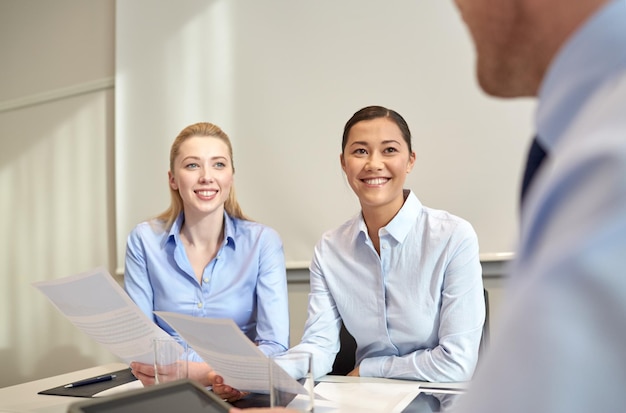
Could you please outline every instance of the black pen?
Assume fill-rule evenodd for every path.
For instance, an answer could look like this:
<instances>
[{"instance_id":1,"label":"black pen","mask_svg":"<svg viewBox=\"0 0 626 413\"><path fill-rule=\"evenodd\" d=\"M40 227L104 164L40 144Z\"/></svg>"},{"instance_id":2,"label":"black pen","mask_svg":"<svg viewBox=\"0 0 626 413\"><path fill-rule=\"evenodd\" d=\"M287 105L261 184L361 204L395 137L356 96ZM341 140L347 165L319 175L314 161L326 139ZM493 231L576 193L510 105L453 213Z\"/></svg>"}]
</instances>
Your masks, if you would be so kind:
<instances>
[{"instance_id":1,"label":"black pen","mask_svg":"<svg viewBox=\"0 0 626 413\"><path fill-rule=\"evenodd\" d=\"M110 374L108 375L99 376L79 381L65 385L64 388L71 388L92 384L107 381L113 380L117 376L113 374Z\"/></svg>"}]
</instances>

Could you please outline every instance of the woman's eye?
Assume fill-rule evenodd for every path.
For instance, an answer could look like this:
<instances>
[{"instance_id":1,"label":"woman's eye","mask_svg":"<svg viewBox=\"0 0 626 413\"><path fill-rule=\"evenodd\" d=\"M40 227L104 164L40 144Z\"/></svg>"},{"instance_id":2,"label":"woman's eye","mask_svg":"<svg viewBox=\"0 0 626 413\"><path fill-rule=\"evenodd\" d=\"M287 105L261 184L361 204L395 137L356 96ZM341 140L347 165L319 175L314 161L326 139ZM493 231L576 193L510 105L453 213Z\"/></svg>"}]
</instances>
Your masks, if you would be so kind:
<instances>
[{"instance_id":1,"label":"woman's eye","mask_svg":"<svg viewBox=\"0 0 626 413\"><path fill-rule=\"evenodd\" d=\"M215 165L215 167L221 169L226 167L226 164L222 162L217 162Z\"/></svg>"},{"instance_id":2,"label":"woman's eye","mask_svg":"<svg viewBox=\"0 0 626 413\"><path fill-rule=\"evenodd\" d=\"M398 150L397 149L393 147L389 147L384 150L385 153L391 153L398 152Z\"/></svg>"},{"instance_id":3,"label":"woman's eye","mask_svg":"<svg viewBox=\"0 0 626 413\"><path fill-rule=\"evenodd\" d=\"M189 169L193 169L198 167L200 166L196 163L190 163L186 165L185 164L185 168Z\"/></svg>"},{"instance_id":4,"label":"woman's eye","mask_svg":"<svg viewBox=\"0 0 626 413\"><path fill-rule=\"evenodd\" d=\"M366 154L366 150L362 148L358 148L353 151L353 154L355 154L359 155Z\"/></svg>"}]
</instances>

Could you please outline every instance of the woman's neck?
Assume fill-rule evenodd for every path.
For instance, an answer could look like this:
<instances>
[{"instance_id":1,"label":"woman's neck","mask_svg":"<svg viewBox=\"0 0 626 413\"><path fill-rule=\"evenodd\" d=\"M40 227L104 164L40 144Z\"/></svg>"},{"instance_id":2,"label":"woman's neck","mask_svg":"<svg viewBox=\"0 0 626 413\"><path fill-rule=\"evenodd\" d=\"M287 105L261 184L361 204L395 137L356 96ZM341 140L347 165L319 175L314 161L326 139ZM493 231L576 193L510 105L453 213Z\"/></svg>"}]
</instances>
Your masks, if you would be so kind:
<instances>
[{"instance_id":1,"label":"woman's neck","mask_svg":"<svg viewBox=\"0 0 626 413\"><path fill-rule=\"evenodd\" d=\"M188 245L200 247L220 244L224 237L224 218L223 211L216 211L212 214L199 216L185 213L184 221L181 230L181 235Z\"/></svg>"},{"instance_id":2,"label":"woman's neck","mask_svg":"<svg viewBox=\"0 0 626 413\"><path fill-rule=\"evenodd\" d=\"M185 249L188 259L198 283L202 283L204 271L207 265L216 257L224 238L224 213L216 210L213 214L199 216L192 214L185 214L185 218L180 233L180 237Z\"/></svg>"},{"instance_id":3,"label":"woman's neck","mask_svg":"<svg viewBox=\"0 0 626 413\"><path fill-rule=\"evenodd\" d=\"M380 254L380 241L378 233L380 229L384 227L395 217L402 207L406 197L402 196L395 201L389 204L375 207L362 205L362 215L366 225L370 239L371 239L377 252Z\"/></svg>"}]
</instances>

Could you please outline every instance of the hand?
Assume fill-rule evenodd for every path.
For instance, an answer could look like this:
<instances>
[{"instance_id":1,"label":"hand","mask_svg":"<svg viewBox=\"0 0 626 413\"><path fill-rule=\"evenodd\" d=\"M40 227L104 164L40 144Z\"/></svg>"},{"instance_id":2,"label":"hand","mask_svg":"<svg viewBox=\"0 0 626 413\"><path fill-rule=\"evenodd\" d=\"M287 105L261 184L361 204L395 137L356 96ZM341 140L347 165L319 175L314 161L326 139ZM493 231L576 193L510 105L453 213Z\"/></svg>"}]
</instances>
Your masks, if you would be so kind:
<instances>
[{"instance_id":1,"label":"hand","mask_svg":"<svg viewBox=\"0 0 626 413\"><path fill-rule=\"evenodd\" d=\"M131 362L130 366L132 374L142 383L144 387L156 384L155 383L155 372L154 365L150 364L146 364L138 362Z\"/></svg>"},{"instance_id":2,"label":"hand","mask_svg":"<svg viewBox=\"0 0 626 413\"><path fill-rule=\"evenodd\" d=\"M207 363L203 362L196 362L188 361L188 378L196 381L200 383L206 387L212 385L210 378L212 374L215 375L212 369Z\"/></svg>"},{"instance_id":3,"label":"hand","mask_svg":"<svg viewBox=\"0 0 626 413\"><path fill-rule=\"evenodd\" d=\"M348 372L347 376L360 377L359 366L356 367L356 368L349 373Z\"/></svg>"},{"instance_id":4,"label":"hand","mask_svg":"<svg viewBox=\"0 0 626 413\"><path fill-rule=\"evenodd\" d=\"M208 378L212 385L212 389L215 394L219 397L229 402L233 402L238 400L248 395L250 392L243 392L233 388L225 384L223 378L213 371L209 373Z\"/></svg>"},{"instance_id":5,"label":"hand","mask_svg":"<svg viewBox=\"0 0 626 413\"><path fill-rule=\"evenodd\" d=\"M155 375L155 370L153 364L146 364L138 362L130 362L131 373L144 385L144 387L156 384ZM188 378L195 380L205 386L210 386L211 384L209 378L212 372L213 372L211 368L207 363L201 362L190 362L188 364Z\"/></svg>"}]
</instances>

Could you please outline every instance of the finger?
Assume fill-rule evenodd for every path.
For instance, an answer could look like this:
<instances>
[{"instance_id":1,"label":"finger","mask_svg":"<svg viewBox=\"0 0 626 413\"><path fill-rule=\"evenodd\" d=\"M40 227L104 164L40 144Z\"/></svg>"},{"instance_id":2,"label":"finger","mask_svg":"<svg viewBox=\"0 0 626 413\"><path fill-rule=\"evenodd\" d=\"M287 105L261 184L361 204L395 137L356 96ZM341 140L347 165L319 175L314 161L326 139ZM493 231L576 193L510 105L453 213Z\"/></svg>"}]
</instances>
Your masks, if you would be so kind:
<instances>
[{"instance_id":1,"label":"finger","mask_svg":"<svg viewBox=\"0 0 626 413\"><path fill-rule=\"evenodd\" d=\"M152 376L144 374L139 374L140 377L138 378L143 382L141 383L152 385L153 383L154 385L156 381L154 376Z\"/></svg>"},{"instance_id":2,"label":"finger","mask_svg":"<svg viewBox=\"0 0 626 413\"><path fill-rule=\"evenodd\" d=\"M231 393L235 390L233 388L227 385L219 384L217 385L213 385L213 391L216 392L223 393L221 394L227 393Z\"/></svg>"},{"instance_id":3,"label":"finger","mask_svg":"<svg viewBox=\"0 0 626 413\"><path fill-rule=\"evenodd\" d=\"M235 389L235 394L227 400L230 402L234 402L243 398L249 394L251 393L247 392L243 392L236 390Z\"/></svg>"},{"instance_id":4,"label":"finger","mask_svg":"<svg viewBox=\"0 0 626 413\"><path fill-rule=\"evenodd\" d=\"M139 370L131 370L131 373L145 386L153 385L156 383L154 375L149 374L145 374L145 373Z\"/></svg>"},{"instance_id":5,"label":"finger","mask_svg":"<svg viewBox=\"0 0 626 413\"><path fill-rule=\"evenodd\" d=\"M234 396L232 397L230 397L226 399L229 403L232 403L240 399L240 397Z\"/></svg>"},{"instance_id":6,"label":"finger","mask_svg":"<svg viewBox=\"0 0 626 413\"><path fill-rule=\"evenodd\" d=\"M213 386L213 392L219 396L221 398L225 399L229 397L232 397L234 393L232 388L223 385L219 385L217 386Z\"/></svg>"},{"instance_id":7,"label":"finger","mask_svg":"<svg viewBox=\"0 0 626 413\"><path fill-rule=\"evenodd\" d=\"M231 403L236 401L240 399L241 397L239 394L239 392L234 392L232 393L226 397L226 400Z\"/></svg>"},{"instance_id":8,"label":"finger","mask_svg":"<svg viewBox=\"0 0 626 413\"><path fill-rule=\"evenodd\" d=\"M132 362L134 363L131 363L131 368L132 370L148 376L154 376L155 374L155 370L153 365L145 364L136 362Z\"/></svg>"}]
</instances>

